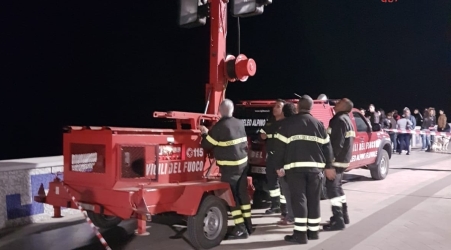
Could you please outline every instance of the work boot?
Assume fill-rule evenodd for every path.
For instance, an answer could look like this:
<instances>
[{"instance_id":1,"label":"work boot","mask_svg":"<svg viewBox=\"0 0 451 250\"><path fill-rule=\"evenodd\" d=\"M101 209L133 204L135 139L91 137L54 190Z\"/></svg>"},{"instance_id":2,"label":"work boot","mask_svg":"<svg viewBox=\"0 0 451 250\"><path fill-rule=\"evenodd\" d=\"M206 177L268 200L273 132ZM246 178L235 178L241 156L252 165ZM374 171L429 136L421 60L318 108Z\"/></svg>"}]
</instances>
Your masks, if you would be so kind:
<instances>
[{"instance_id":1,"label":"work boot","mask_svg":"<svg viewBox=\"0 0 451 250\"><path fill-rule=\"evenodd\" d=\"M277 226L282 227L292 227L294 225L294 221L291 221L285 218L282 219L276 223Z\"/></svg>"},{"instance_id":2,"label":"work boot","mask_svg":"<svg viewBox=\"0 0 451 250\"><path fill-rule=\"evenodd\" d=\"M236 224L232 232L231 233L226 235L226 239L229 240L242 239L246 239L250 236L249 235L245 226L244 223Z\"/></svg>"},{"instance_id":3,"label":"work boot","mask_svg":"<svg viewBox=\"0 0 451 250\"><path fill-rule=\"evenodd\" d=\"M279 197L271 197L271 202L272 200L271 207L271 208L265 211L265 214L270 214L279 213L281 212L280 205Z\"/></svg>"},{"instance_id":4,"label":"work boot","mask_svg":"<svg viewBox=\"0 0 451 250\"><path fill-rule=\"evenodd\" d=\"M342 203L342 207L343 217L344 222L346 225L350 223L349 215L348 214L348 210L347 203Z\"/></svg>"},{"instance_id":5,"label":"work boot","mask_svg":"<svg viewBox=\"0 0 451 250\"><path fill-rule=\"evenodd\" d=\"M323 226L323 230L326 231L335 231L342 230L345 228L345 224L344 222L342 209L341 207L333 206L332 207L333 216L331 219L329 224Z\"/></svg>"},{"instance_id":6,"label":"work boot","mask_svg":"<svg viewBox=\"0 0 451 250\"><path fill-rule=\"evenodd\" d=\"M285 203L281 203L280 206L281 214L281 218L285 218L287 214L287 207Z\"/></svg>"},{"instance_id":7,"label":"work boot","mask_svg":"<svg viewBox=\"0 0 451 250\"><path fill-rule=\"evenodd\" d=\"M297 244L307 244L308 240L307 238L307 234L306 232L302 232L294 231L293 235L286 235L284 238L285 241Z\"/></svg>"},{"instance_id":8,"label":"work boot","mask_svg":"<svg viewBox=\"0 0 451 250\"><path fill-rule=\"evenodd\" d=\"M319 232L317 231L312 231L308 230L307 232L307 236L308 240L318 240L319 238Z\"/></svg>"},{"instance_id":9,"label":"work boot","mask_svg":"<svg viewBox=\"0 0 451 250\"><path fill-rule=\"evenodd\" d=\"M254 229L251 218L245 218L244 221L245 219L245 223L244 223L248 233L250 235L255 231L255 227Z\"/></svg>"}]
</instances>

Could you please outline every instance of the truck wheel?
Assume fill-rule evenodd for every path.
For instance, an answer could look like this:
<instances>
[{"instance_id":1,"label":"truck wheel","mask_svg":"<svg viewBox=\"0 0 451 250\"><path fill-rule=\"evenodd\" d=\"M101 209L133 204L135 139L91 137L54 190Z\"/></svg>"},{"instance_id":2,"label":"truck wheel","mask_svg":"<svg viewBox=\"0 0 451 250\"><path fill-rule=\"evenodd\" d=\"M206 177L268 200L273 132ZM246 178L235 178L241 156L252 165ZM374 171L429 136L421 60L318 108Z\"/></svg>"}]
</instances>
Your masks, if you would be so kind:
<instances>
[{"instance_id":1,"label":"truck wheel","mask_svg":"<svg viewBox=\"0 0 451 250\"><path fill-rule=\"evenodd\" d=\"M385 179L388 174L389 170L389 156L387 151L386 150L382 150L381 155L382 153L381 158L379 164L375 163L369 166L370 171L371 175L374 180L381 180Z\"/></svg>"},{"instance_id":2,"label":"truck wheel","mask_svg":"<svg viewBox=\"0 0 451 250\"><path fill-rule=\"evenodd\" d=\"M223 200L213 195L209 195L204 198L198 210L196 215L188 217L187 226L188 235L191 243L196 249L210 249L219 245L226 235L228 226L228 218L226 206Z\"/></svg>"},{"instance_id":3,"label":"truck wheel","mask_svg":"<svg viewBox=\"0 0 451 250\"><path fill-rule=\"evenodd\" d=\"M328 199L327 194L326 182L326 178L323 174L323 177L321 179L321 200L326 200Z\"/></svg>"},{"instance_id":4,"label":"truck wheel","mask_svg":"<svg viewBox=\"0 0 451 250\"><path fill-rule=\"evenodd\" d=\"M95 213L91 211L87 211L88 216L95 226L105 229L114 227L118 225L122 220L121 218L115 216L111 216Z\"/></svg>"}]
</instances>

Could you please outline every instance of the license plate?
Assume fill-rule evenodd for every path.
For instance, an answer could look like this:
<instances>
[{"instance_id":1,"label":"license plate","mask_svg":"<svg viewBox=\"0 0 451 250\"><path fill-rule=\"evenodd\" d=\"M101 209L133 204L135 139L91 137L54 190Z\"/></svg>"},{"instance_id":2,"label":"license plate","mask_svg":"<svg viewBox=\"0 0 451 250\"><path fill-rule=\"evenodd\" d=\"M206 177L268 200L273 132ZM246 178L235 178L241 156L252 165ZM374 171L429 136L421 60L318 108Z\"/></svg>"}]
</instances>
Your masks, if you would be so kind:
<instances>
[{"instance_id":1,"label":"license plate","mask_svg":"<svg viewBox=\"0 0 451 250\"><path fill-rule=\"evenodd\" d=\"M251 172L253 173L262 174L266 174L266 167L258 167L254 166L251 168Z\"/></svg>"},{"instance_id":2,"label":"license plate","mask_svg":"<svg viewBox=\"0 0 451 250\"><path fill-rule=\"evenodd\" d=\"M95 211L95 206L91 204L83 203L79 202L78 204L84 209L90 211Z\"/></svg>"}]
</instances>

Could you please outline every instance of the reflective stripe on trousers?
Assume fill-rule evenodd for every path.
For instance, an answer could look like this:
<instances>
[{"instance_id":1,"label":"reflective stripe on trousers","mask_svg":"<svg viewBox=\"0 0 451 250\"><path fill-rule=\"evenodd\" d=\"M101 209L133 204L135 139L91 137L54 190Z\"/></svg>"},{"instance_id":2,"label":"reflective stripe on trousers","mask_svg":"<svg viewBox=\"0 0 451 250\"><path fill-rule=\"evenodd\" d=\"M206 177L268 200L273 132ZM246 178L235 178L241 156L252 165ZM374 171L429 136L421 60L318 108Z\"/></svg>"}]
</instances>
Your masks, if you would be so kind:
<instances>
[{"instance_id":1,"label":"reflective stripe on trousers","mask_svg":"<svg viewBox=\"0 0 451 250\"><path fill-rule=\"evenodd\" d=\"M280 197L280 203L282 204L286 204L286 197L285 196L281 194Z\"/></svg>"},{"instance_id":2,"label":"reflective stripe on trousers","mask_svg":"<svg viewBox=\"0 0 451 250\"><path fill-rule=\"evenodd\" d=\"M232 216L234 220L234 224L236 225L242 223L244 223L243 214L242 216L242 211L240 210L233 210L231 213Z\"/></svg>"},{"instance_id":3,"label":"reflective stripe on trousers","mask_svg":"<svg viewBox=\"0 0 451 250\"><path fill-rule=\"evenodd\" d=\"M279 188L274 190L269 190L270 196L271 197L277 197L281 196L281 193Z\"/></svg>"},{"instance_id":4,"label":"reflective stripe on trousers","mask_svg":"<svg viewBox=\"0 0 451 250\"><path fill-rule=\"evenodd\" d=\"M245 204L247 205L243 205L241 206L242 214L243 218L251 218L251 205L249 204Z\"/></svg>"}]
</instances>

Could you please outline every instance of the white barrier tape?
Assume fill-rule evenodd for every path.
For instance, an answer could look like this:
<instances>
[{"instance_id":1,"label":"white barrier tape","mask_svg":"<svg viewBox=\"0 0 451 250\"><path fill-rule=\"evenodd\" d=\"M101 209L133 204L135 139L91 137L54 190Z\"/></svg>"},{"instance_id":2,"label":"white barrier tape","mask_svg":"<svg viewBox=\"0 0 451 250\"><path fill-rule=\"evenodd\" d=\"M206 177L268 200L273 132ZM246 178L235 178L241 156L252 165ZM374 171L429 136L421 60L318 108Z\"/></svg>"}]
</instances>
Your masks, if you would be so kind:
<instances>
[{"instance_id":1,"label":"white barrier tape","mask_svg":"<svg viewBox=\"0 0 451 250\"><path fill-rule=\"evenodd\" d=\"M80 211L81 211L84 216L86 220L93 230L95 234L99 239L102 244L105 248L107 250L112 250L109 246L106 241L98 230L89 218L85 209L82 208L71 193L68 187L63 183L62 182L64 189L65 187L66 192L70 195L72 200L76 205Z\"/></svg>"},{"instance_id":2,"label":"white barrier tape","mask_svg":"<svg viewBox=\"0 0 451 250\"><path fill-rule=\"evenodd\" d=\"M419 130L409 130L391 129L384 129L384 131L389 132L393 132L405 134L421 134L439 136L451 136L451 133L449 132L442 132Z\"/></svg>"}]
</instances>

